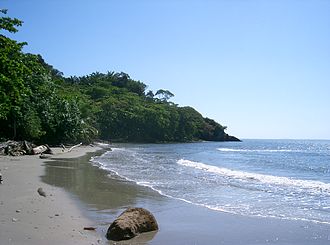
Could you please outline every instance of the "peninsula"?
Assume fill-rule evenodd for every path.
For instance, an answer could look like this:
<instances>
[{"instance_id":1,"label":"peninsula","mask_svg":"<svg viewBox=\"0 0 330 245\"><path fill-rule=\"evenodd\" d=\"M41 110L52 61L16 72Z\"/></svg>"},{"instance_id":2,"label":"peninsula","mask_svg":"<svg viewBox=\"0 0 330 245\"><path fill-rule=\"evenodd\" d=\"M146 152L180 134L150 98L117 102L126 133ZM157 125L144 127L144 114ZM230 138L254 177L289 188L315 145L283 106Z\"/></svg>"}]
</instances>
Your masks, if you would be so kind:
<instances>
[{"instance_id":1,"label":"peninsula","mask_svg":"<svg viewBox=\"0 0 330 245\"><path fill-rule=\"evenodd\" d=\"M22 49L26 43L20 43L0 33L1 54L0 61L0 95L0 140L10 139L31 141L37 143L47 143L53 145L57 145L61 143L73 143L80 142L89 143L96 139L125 142L185 142L205 140L210 141L239 141L235 137L228 135L225 131L226 127L209 118L204 117L192 107L181 107L169 100L175 95L166 89L160 89L156 91L147 90L147 85L142 82L131 79L129 74L112 72L102 73L96 72L89 75L78 77L64 77L62 73L45 62L43 58L39 55L24 53ZM0 30L15 33L22 22L15 18L6 17L7 10L1 10L0 24Z\"/></svg>"}]
</instances>

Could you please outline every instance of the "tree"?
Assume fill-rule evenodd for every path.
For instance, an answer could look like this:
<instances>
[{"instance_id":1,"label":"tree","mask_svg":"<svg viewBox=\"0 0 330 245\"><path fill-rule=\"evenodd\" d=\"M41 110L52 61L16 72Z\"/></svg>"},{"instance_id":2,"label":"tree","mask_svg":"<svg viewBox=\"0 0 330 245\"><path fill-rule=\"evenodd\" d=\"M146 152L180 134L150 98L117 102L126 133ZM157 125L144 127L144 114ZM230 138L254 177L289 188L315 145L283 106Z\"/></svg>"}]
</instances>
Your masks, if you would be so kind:
<instances>
[{"instance_id":1,"label":"tree","mask_svg":"<svg viewBox=\"0 0 330 245\"><path fill-rule=\"evenodd\" d=\"M57 144L63 142L71 143L80 142L89 142L99 136L106 140L113 140L143 142L159 142L203 140L226 140L231 138L224 132L225 128L211 119L203 118L201 114L191 107L180 107L168 101L175 95L168 90L160 89L154 94L151 90L145 92L147 86L142 82L134 80L126 73L109 72L105 74L97 72L85 76L65 78L61 72L45 62L40 55L22 53L22 47L27 43L20 43L0 34L0 138L12 138ZM0 31L17 32L17 28L23 22L15 18L6 17L7 10L0 10Z\"/></svg>"},{"instance_id":2,"label":"tree","mask_svg":"<svg viewBox=\"0 0 330 245\"><path fill-rule=\"evenodd\" d=\"M30 74L30 71L23 61L24 56L21 51L23 46L27 43L19 43L1 34L0 35L0 105L0 120L6 120L11 125L13 137L16 138L17 122L17 117L21 114L20 107L24 97L30 92L24 85L24 78ZM13 33L17 32L17 27L22 25L22 21L15 18L11 18L2 16L0 18L0 30L4 30ZM0 10L0 14L7 15L7 10Z\"/></svg>"},{"instance_id":3,"label":"tree","mask_svg":"<svg viewBox=\"0 0 330 245\"><path fill-rule=\"evenodd\" d=\"M22 52L22 47L27 43L19 43L1 34L0 37L0 136L7 138L21 139L37 141L43 140L54 143L65 142L72 142L85 139L87 141L93 138L97 133L96 129L89 124L91 120L87 117L84 118L81 111L82 105L79 101L79 92L75 94L77 97L71 96L67 96L65 89L61 89L63 82L62 73L46 63L40 55L26 54ZM0 30L16 33L18 31L16 27L22 24L20 20L2 16L0 19ZM0 9L0 14L5 15L8 11Z\"/></svg>"},{"instance_id":4,"label":"tree","mask_svg":"<svg viewBox=\"0 0 330 245\"><path fill-rule=\"evenodd\" d=\"M4 17L0 17L0 30L5 30L12 33L16 33L18 31L16 27L21 26L23 22L23 21L20 20L16 18ZM7 13L7 9L0 9L0 14L2 14L6 15Z\"/></svg>"},{"instance_id":5,"label":"tree","mask_svg":"<svg viewBox=\"0 0 330 245\"><path fill-rule=\"evenodd\" d=\"M175 95L168 90L160 89L156 92L155 96L158 96L161 101L166 102L172 97L175 97L173 96Z\"/></svg>"}]
</instances>

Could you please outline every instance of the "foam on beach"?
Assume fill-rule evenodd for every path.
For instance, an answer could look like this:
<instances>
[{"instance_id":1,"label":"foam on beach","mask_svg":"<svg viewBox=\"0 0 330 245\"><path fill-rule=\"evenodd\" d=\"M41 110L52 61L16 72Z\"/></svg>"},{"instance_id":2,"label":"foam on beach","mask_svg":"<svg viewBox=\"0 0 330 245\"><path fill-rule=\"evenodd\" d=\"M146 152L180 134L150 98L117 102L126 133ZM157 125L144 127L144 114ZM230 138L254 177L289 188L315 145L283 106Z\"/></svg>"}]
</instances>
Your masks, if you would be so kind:
<instances>
[{"instance_id":1,"label":"foam on beach","mask_svg":"<svg viewBox=\"0 0 330 245\"><path fill-rule=\"evenodd\" d=\"M314 159L322 159L324 149L319 147L310 148L296 144L291 147L292 143L271 147L266 144L251 147L248 142L239 149L231 146L219 148L218 143L201 142L194 144L165 144L161 145L155 144L137 144L117 145L112 150L92 159L93 165L107 171L110 178L125 180L150 189L163 196L183 201L187 203L218 211L246 216L273 217L282 219L303 220L322 223L329 221L329 208L330 186L326 176L327 166L316 164ZM303 171L308 172L310 175L302 175ZM305 161L297 162L298 157ZM237 154L240 150L243 154ZM325 177L319 177L322 173ZM312 162L310 156L314 157ZM219 149L224 153L219 153Z\"/></svg>"},{"instance_id":2,"label":"foam on beach","mask_svg":"<svg viewBox=\"0 0 330 245\"><path fill-rule=\"evenodd\" d=\"M326 193L330 195L330 184L321 182L322 181L302 180L279 176L267 175L255 173L251 173L242 171L237 171L225 168L214 166L199 162L189 161L191 160L180 159L177 163L184 166L193 168L221 175L230 178L247 181L257 181L261 182L265 184L277 185L295 187L315 192L319 192Z\"/></svg>"}]
</instances>

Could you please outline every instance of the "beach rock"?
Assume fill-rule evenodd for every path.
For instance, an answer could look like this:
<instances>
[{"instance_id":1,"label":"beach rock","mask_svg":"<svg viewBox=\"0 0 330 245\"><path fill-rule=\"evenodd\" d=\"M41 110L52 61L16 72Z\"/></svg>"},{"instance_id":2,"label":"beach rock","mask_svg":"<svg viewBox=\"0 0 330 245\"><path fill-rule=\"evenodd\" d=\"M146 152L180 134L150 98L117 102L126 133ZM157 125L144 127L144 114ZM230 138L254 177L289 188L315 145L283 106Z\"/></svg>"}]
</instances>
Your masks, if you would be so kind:
<instances>
[{"instance_id":1,"label":"beach rock","mask_svg":"<svg viewBox=\"0 0 330 245\"><path fill-rule=\"evenodd\" d=\"M158 230L158 226L157 222L155 218L148 210L141 208L129 208L121 214L110 226L107 232L106 236L108 240L118 241L131 239L141 233L153 231Z\"/></svg>"},{"instance_id":2,"label":"beach rock","mask_svg":"<svg viewBox=\"0 0 330 245\"><path fill-rule=\"evenodd\" d=\"M49 159L52 157L48 155L44 155L43 153L38 157L41 159Z\"/></svg>"},{"instance_id":3,"label":"beach rock","mask_svg":"<svg viewBox=\"0 0 330 245\"><path fill-rule=\"evenodd\" d=\"M42 188L38 188L38 190L37 191L40 196L46 197L46 193L44 192Z\"/></svg>"}]
</instances>

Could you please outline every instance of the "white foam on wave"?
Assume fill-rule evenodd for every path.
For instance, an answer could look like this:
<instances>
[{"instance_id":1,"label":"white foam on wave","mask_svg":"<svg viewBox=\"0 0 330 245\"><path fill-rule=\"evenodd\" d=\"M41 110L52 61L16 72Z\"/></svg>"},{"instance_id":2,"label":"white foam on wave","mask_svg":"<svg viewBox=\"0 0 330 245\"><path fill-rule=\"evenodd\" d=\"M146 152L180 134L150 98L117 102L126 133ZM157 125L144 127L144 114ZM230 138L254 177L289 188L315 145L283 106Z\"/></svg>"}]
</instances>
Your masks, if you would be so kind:
<instances>
[{"instance_id":1,"label":"white foam on wave","mask_svg":"<svg viewBox=\"0 0 330 245\"><path fill-rule=\"evenodd\" d=\"M298 221L309 222L320 224L323 224L330 225L330 222L328 221L323 220L319 220L315 218L310 218L297 217L293 217L282 215L278 215L278 216L271 214L252 214L242 213L238 211L229 210L225 209L229 207L225 207L210 205L198 204L194 204L200 206L207 208L211 210L238 215L248 216L251 217L270 218L284 220Z\"/></svg>"},{"instance_id":2,"label":"white foam on wave","mask_svg":"<svg viewBox=\"0 0 330 245\"><path fill-rule=\"evenodd\" d=\"M125 148L121 148L111 147L111 150L108 152L107 153L111 152L112 151L124 151L127 149Z\"/></svg>"},{"instance_id":3,"label":"white foam on wave","mask_svg":"<svg viewBox=\"0 0 330 245\"><path fill-rule=\"evenodd\" d=\"M95 142L94 144L99 147L106 149L107 149L111 148L111 144L100 142Z\"/></svg>"},{"instance_id":4,"label":"white foam on wave","mask_svg":"<svg viewBox=\"0 0 330 245\"><path fill-rule=\"evenodd\" d=\"M142 186L147 187L157 192L161 195L163 196L172 197L165 194L160 190L156 189L153 184L147 181L136 181L127 177L112 169L105 163L104 163L93 157L92 157L90 161L91 161L93 165L98 167L99 168L113 173L119 177L127 181L136 183L138 185ZM102 158L102 156L113 153L111 152L114 151L124 151L127 149L123 148L112 148L112 151L109 151L106 152L99 157ZM107 175L110 177L111 177L111 175Z\"/></svg>"},{"instance_id":5,"label":"white foam on wave","mask_svg":"<svg viewBox=\"0 0 330 245\"><path fill-rule=\"evenodd\" d=\"M160 190L156 188L155 188L153 184L147 181L134 181L136 184L142 186L147 187L160 194L160 195L172 198L171 196L165 194Z\"/></svg>"},{"instance_id":6,"label":"white foam on wave","mask_svg":"<svg viewBox=\"0 0 330 245\"><path fill-rule=\"evenodd\" d=\"M189 160L181 159L176 162L183 166L190 167L201 170L221 175L222 176L245 181L258 181L262 183L274 185L286 186L295 187L302 189L319 192L330 195L330 184L319 181L294 179L286 177L269 175L233 170L205 164L204 163L191 161Z\"/></svg>"},{"instance_id":7,"label":"white foam on wave","mask_svg":"<svg viewBox=\"0 0 330 245\"><path fill-rule=\"evenodd\" d=\"M121 148L112 148L111 151L107 151L101 155L100 156L92 157L91 156L90 162L91 162L93 166L99 167L101 169L112 172L121 177L118 172L115 171L111 169L103 162L98 159L100 159L113 151L117 150L121 150Z\"/></svg>"},{"instance_id":8,"label":"white foam on wave","mask_svg":"<svg viewBox=\"0 0 330 245\"><path fill-rule=\"evenodd\" d=\"M302 184L305 188L316 189L321 191L325 191L330 194L330 184L315 181L297 180L284 177L281 177L244 172L227 169L188 160L180 159L177 163L184 166L223 175L231 178L248 180L249 181L260 181L264 183L284 185L291 185L301 187ZM149 188L163 196L174 199L182 201L186 203L206 208L211 210L234 214L239 215L256 216L268 218L275 218L293 220L299 220L312 222L326 224L330 224L329 222L322 221L311 219L288 217L280 217L267 214L263 215L259 214L256 215L242 214L239 211L233 210L232 211L230 206L212 205L195 201L189 200L181 197L177 197L162 191L158 185L162 183L153 183L149 181L145 180L136 181L125 176L112 169L105 163L101 161L97 157L90 160L94 165L104 170L111 172L121 178L127 181L135 183L138 185L143 186ZM125 150L125 148L111 148L114 150ZM111 150L103 154L111 154ZM110 173L108 177L111 177Z\"/></svg>"},{"instance_id":9,"label":"white foam on wave","mask_svg":"<svg viewBox=\"0 0 330 245\"><path fill-rule=\"evenodd\" d=\"M209 209L215 211L226 213L230 214L247 216L254 217L256 216L262 218L271 218L285 220L291 220L298 221L311 222L315 223L322 224L330 225L330 222L314 219L303 218L299 217L295 217L279 216L267 214L257 214L253 215L253 214L242 213L237 210L236 211L232 210L229 209L233 208L229 205L230 206L210 205L206 204L187 200L188 199L181 198L166 194L160 190L156 188L155 188L153 184L147 181L142 181L136 182L135 180L135 183L141 186L147 187L158 193L163 196L181 201L193 205L198 206Z\"/></svg>"},{"instance_id":10,"label":"white foam on wave","mask_svg":"<svg viewBox=\"0 0 330 245\"><path fill-rule=\"evenodd\" d=\"M225 148L217 148L218 151L227 152L297 152L293 150L283 149L241 149Z\"/></svg>"},{"instance_id":11,"label":"white foam on wave","mask_svg":"<svg viewBox=\"0 0 330 245\"><path fill-rule=\"evenodd\" d=\"M155 188L153 184L147 181L140 181L135 183L141 186L147 187L158 193L163 196L166 197L177 200L182 201L189 204L199 206L213 210L227 213L236 214L235 212L229 211L225 209L223 209L219 207L215 207L204 204L194 202L180 197L176 197L171 195L169 195L156 188Z\"/></svg>"}]
</instances>

